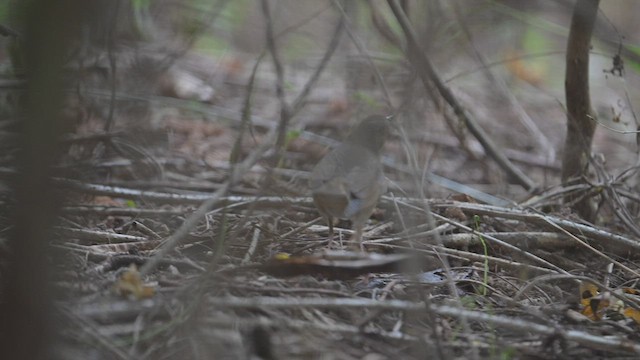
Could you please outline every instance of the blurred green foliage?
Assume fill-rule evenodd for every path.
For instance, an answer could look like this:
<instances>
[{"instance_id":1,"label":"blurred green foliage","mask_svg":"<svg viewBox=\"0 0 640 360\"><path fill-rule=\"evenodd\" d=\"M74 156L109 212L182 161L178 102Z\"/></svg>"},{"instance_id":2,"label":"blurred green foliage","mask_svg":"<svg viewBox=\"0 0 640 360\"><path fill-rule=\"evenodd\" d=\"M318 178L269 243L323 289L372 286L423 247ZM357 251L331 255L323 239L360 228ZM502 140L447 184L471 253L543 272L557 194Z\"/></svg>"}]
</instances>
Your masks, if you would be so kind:
<instances>
[{"instance_id":1,"label":"blurred green foliage","mask_svg":"<svg viewBox=\"0 0 640 360\"><path fill-rule=\"evenodd\" d=\"M135 11L136 10L148 10L150 6L151 0L131 0L131 3Z\"/></svg>"},{"instance_id":2,"label":"blurred green foliage","mask_svg":"<svg viewBox=\"0 0 640 360\"><path fill-rule=\"evenodd\" d=\"M528 26L522 37L522 49L527 53L537 53L549 51L552 47L548 38L544 33L537 28L532 26Z\"/></svg>"},{"instance_id":3,"label":"blurred green foliage","mask_svg":"<svg viewBox=\"0 0 640 360\"><path fill-rule=\"evenodd\" d=\"M9 16L10 4L8 1L0 1L0 22L7 22Z\"/></svg>"},{"instance_id":4,"label":"blurred green foliage","mask_svg":"<svg viewBox=\"0 0 640 360\"><path fill-rule=\"evenodd\" d=\"M640 62L634 61L628 58L625 58L625 65L632 70L637 73L640 73ZM640 57L640 46L634 45L627 45L627 49L632 52L636 55Z\"/></svg>"},{"instance_id":5,"label":"blurred green foliage","mask_svg":"<svg viewBox=\"0 0 640 360\"><path fill-rule=\"evenodd\" d=\"M376 98L369 94L365 92L361 91L356 91L353 95L355 101L363 104L367 107L371 109L380 110L384 107L382 105L378 100L377 102Z\"/></svg>"},{"instance_id":6,"label":"blurred green foliage","mask_svg":"<svg viewBox=\"0 0 640 360\"><path fill-rule=\"evenodd\" d=\"M222 38L211 34L204 34L197 39L194 45L194 49L206 55L219 56L223 55L229 48L229 42Z\"/></svg>"},{"instance_id":7,"label":"blurred green foliage","mask_svg":"<svg viewBox=\"0 0 640 360\"><path fill-rule=\"evenodd\" d=\"M247 0L235 0L229 1L225 4L219 16L214 20L214 24L209 24L212 8L216 6L209 0L190 0L192 6L200 11L200 18L189 20L188 24L192 24L190 29L186 31L196 32L200 31L202 26L206 27L213 25L217 32L223 35L217 35L212 31L206 31L200 35L194 45L194 49L203 53L215 56L221 56L232 47L232 39L230 35L235 31L244 26L250 7L254 3Z\"/></svg>"},{"instance_id":8,"label":"blurred green foliage","mask_svg":"<svg viewBox=\"0 0 640 360\"><path fill-rule=\"evenodd\" d=\"M516 9L497 1L489 1L493 6L492 10L505 14L525 24L535 27L544 32L557 35L564 37L568 36L569 31L568 24L561 25L545 19L538 15L533 15L530 13Z\"/></svg>"},{"instance_id":9,"label":"blurred green foliage","mask_svg":"<svg viewBox=\"0 0 640 360\"><path fill-rule=\"evenodd\" d=\"M292 33L291 35L286 37L286 43L280 45L282 48L284 56L290 61L308 58L311 52L323 51L322 45L318 44L315 40L304 34L296 33Z\"/></svg>"},{"instance_id":10,"label":"blurred green foliage","mask_svg":"<svg viewBox=\"0 0 640 360\"><path fill-rule=\"evenodd\" d=\"M299 130L289 130L286 134L285 144L288 145L293 141L297 139L301 135L301 131Z\"/></svg>"}]
</instances>

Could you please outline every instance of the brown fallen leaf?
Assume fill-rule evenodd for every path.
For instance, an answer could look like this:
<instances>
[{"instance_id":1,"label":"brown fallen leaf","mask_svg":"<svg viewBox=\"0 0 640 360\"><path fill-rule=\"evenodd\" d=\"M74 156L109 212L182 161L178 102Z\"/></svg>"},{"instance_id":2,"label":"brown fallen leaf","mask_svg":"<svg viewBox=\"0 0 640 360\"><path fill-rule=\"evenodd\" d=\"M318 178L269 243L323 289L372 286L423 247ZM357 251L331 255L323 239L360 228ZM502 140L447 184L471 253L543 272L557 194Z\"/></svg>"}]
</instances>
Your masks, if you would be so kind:
<instances>
[{"instance_id":1,"label":"brown fallen leaf","mask_svg":"<svg viewBox=\"0 0 640 360\"><path fill-rule=\"evenodd\" d=\"M296 256L279 255L258 268L263 271L274 276L289 277L303 275L319 275L331 279L351 279L368 273L389 272L405 272L417 269L419 265L426 263L433 263L427 258L422 258L409 254L383 254L340 251L341 252L329 252L316 255Z\"/></svg>"}]
</instances>

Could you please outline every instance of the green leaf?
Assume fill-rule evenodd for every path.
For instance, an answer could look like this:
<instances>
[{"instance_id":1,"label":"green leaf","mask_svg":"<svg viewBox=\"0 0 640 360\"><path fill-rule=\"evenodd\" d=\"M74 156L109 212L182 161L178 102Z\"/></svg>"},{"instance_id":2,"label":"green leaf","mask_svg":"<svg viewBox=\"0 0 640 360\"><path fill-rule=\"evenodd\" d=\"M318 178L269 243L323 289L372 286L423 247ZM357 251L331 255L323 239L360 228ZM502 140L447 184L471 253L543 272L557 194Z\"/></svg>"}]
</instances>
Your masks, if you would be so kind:
<instances>
[{"instance_id":1,"label":"green leaf","mask_svg":"<svg viewBox=\"0 0 640 360\"><path fill-rule=\"evenodd\" d=\"M293 141L297 139L301 134L301 131L299 130L291 130L287 132L285 140L285 143L288 144Z\"/></svg>"}]
</instances>

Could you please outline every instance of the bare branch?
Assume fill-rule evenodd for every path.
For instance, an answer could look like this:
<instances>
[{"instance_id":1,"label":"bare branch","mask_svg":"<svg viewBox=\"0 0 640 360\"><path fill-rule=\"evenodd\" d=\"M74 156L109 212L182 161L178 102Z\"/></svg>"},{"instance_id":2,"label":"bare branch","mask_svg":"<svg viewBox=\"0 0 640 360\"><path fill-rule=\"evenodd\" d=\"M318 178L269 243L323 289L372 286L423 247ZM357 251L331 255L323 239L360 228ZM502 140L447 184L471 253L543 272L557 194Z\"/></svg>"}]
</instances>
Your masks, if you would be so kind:
<instances>
[{"instance_id":1,"label":"bare branch","mask_svg":"<svg viewBox=\"0 0 640 360\"><path fill-rule=\"evenodd\" d=\"M407 57L413 64L426 88L430 88L430 83L434 84L442 96L452 108L457 116L463 121L470 131L479 141L489 156L495 160L498 164L504 170L528 191L534 191L536 187L534 182L508 159L480 126L475 119L462 106L458 101L449 88L446 87L438 75L432 63L424 53L421 48L418 42L418 38L409 21L406 15L396 1L392 0L387 1L402 28L408 43Z\"/></svg>"}]
</instances>

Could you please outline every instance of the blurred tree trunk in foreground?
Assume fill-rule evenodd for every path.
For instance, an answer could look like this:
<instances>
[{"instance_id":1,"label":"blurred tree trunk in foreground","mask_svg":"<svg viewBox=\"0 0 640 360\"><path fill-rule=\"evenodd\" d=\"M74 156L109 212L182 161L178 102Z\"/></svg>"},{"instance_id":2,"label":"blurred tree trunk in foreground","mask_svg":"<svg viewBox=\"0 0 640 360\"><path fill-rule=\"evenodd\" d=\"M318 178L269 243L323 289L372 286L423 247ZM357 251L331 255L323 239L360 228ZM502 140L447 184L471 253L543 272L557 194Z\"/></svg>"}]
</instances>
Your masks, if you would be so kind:
<instances>
[{"instance_id":1,"label":"blurred tree trunk in foreground","mask_svg":"<svg viewBox=\"0 0 640 360\"><path fill-rule=\"evenodd\" d=\"M565 186L582 182L587 173L592 141L596 126L595 114L591 107L589 85L589 59L590 43L595 21L598 13L599 0L578 0L574 8L567 47L566 60L565 92L567 109L567 131L565 141L562 168L562 180ZM578 199L574 196L570 196L565 199L566 202L575 202L573 207L580 216L589 221L594 221L595 212L590 198Z\"/></svg>"},{"instance_id":2,"label":"blurred tree trunk in foreground","mask_svg":"<svg viewBox=\"0 0 640 360\"><path fill-rule=\"evenodd\" d=\"M21 97L22 113L18 115L20 131L19 150L16 160L17 175L12 184L12 204L9 209L12 225L2 266L0 310L0 347L3 359L51 359L52 311L49 281L52 276L52 256L50 247L51 229L60 202L50 183L51 167L56 158L57 142L61 129L60 116L65 92L62 87L62 68L68 56L67 48L72 38L79 36L81 15L86 6L83 1L73 0L55 1L43 0L22 3L17 15L24 26L24 52L27 83L26 91Z\"/></svg>"}]
</instances>

